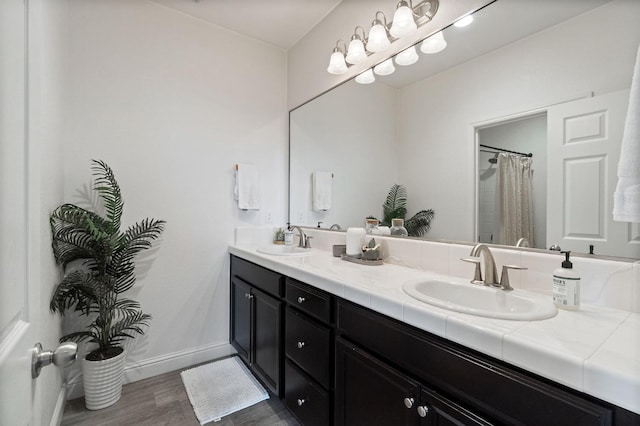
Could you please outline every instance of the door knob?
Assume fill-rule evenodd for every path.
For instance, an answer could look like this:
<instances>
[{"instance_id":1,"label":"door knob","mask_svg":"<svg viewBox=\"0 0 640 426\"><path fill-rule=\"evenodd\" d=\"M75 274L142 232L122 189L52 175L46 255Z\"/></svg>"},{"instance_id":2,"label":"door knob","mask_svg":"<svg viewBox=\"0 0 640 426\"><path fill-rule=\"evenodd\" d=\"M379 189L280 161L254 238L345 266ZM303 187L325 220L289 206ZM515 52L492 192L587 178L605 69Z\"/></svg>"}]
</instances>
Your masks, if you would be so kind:
<instances>
[{"instance_id":1,"label":"door knob","mask_svg":"<svg viewBox=\"0 0 640 426\"><path fill-rule=\"evenodd\" d=\"M72 364L77 359L77 344L73 342L66 342L61 344L58 348L53 351L43 351L42 345L38 342L33 349L31 370L32 374L32 378L37 378L40 374L41 368L52 363L59 367L66 367Z\"/></svg>"},{"instance_id":2,"label":"door knob","mask_svg":"<svg viewBox=\"0 0 640 426\"><path fill-rule=\"evenodd\" d=\"M424 418L425 417L428 415L429 409L426 405L422 406L418 406L417 411L419 416Z\"/></svg>"},{"instance_id":3,"label":"door knob","mask_svg":"<svg viewBox=\"0 0 640 426\"><path fill-rule=\"evenodd\" d=\"M415 401L414 398L409 397L405 397L407 398L404 398L404 404L406 407L407 408L412 408Z\"/></svg>"}]
</instances>

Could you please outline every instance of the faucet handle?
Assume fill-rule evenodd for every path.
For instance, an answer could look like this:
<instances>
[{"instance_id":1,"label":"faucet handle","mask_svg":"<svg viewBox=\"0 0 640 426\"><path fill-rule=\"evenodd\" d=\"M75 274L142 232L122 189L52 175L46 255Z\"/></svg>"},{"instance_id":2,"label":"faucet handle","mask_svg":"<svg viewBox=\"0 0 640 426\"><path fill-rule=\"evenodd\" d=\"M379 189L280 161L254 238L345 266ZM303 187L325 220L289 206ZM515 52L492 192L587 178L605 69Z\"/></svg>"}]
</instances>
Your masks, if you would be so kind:
<instances>
[{"instance_id":1,"label":"faucet handle","mask_svg":"<svg viewBox=\"0 0 640 426\"><path fill-rule=\"evenodd\" d=\"M471 283L476 284L484 284L483 278L482 277L481 268L480 257L470 257L466 258L461 258L461 260L467 262L476 264L475 272L474 273L474 277L471 281Z\"/></svg>"},{"instance_id":2,"label":"faucet handle","mask_svg":"<svg viewBox=\"0 0 640 426\"><path fill-rule=\"evenodd\" d=\"M500 282L500 287L502 290L509 291L513 290L513 289L510 284L508 272L509 269L521 270L525 270L529 268L525 267L524 267L516 265L503 265L502 270Z\"/></svg>"},{"instance_id":3,"label":"faucet handle","mask_svg":"<svg viewBox=\"0 0 640 426\"><path fill-rule=\"evenodd\" d=\"M314 237L306 235L305 243L304 248L309 249L311 249L311 242L310 240Z\"/></svg>"}]
</instances>

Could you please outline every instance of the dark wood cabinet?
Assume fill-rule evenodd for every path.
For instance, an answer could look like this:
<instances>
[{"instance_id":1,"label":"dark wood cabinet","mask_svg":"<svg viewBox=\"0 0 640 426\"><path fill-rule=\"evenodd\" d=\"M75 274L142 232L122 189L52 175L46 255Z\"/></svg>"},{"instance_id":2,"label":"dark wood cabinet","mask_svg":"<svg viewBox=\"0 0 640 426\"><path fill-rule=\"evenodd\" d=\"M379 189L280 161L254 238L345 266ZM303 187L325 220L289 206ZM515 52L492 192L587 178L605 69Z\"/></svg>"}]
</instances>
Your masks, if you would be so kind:
<instances>
[{"instance_id":1,"label":"dark wood cabinet","mask_svg":"<svg viewBox=\"0 0 640 426\"><path fill-rule=\"evenodd\" d=\"M284 303L282 299L282 276L259 266L232 256L231 261L231 312L230 335L231 344L253 372L271 392L279 397L282 397L283 369L283 352L282 347Z\"/></svg>"},{"instance_id":2,"label":"dark wood cabinet","mask_svg":"<svg viewBox=\"0 0 640 426\"><path fill-rule=\"evenodd\" d=\"M336 388L335 392L336 406L335 424L340 426L375 425L418 425L419 420L415 410L419 396L419 384L408 377L399 373L357 347L342 339L336 339Z\"/></svg>"}]
</instances>

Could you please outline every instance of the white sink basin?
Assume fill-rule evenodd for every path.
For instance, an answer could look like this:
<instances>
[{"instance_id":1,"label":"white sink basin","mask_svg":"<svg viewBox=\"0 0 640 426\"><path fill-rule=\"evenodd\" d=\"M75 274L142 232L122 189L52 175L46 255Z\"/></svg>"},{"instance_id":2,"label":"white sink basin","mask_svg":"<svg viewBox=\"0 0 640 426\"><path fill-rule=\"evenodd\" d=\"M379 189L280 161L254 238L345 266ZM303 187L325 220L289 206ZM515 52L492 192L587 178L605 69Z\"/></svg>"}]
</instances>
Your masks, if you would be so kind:
<instances>
[{"instance_id":1,"label":"white sink basin","mask_svg":"<svg viewBox=\"0 0 640 426\"><path fill-rule=\"evenodd\" d=\"M278 245L274 244L272 245L264 246L257 249L257 252L265 254L281 256L306 256L312 254L312 249L301 248L301 247L290 245Z\"/></svg>"},{"instance_id":2,"label":"white sink basin","mask_svg":"<svg viewBox=\"0 0 640 426\"><path fill-rule=\"evenodd\" d=\"M458 312L486 317L514 320L540 320L550 318L557 314L557 308L549 297L518 290L506 291L495 288L472 284L461 284L438 280L421 280L405 282L402 289L410 296L418 300L443 308Z\"/></svg>"}]
</instances>

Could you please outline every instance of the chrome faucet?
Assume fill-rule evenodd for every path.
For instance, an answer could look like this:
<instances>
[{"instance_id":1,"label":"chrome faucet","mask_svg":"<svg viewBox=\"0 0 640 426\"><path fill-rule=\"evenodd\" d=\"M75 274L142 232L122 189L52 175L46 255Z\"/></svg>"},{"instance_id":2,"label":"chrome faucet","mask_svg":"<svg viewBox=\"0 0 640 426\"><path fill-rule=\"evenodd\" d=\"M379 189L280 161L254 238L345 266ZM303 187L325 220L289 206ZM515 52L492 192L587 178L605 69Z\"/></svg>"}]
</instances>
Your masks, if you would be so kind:
<instances>
[{"instance_id":1,"label":"chrome faucet","mask_svg":"<svg viewBox=\"0 0 640 426\"><path fill-rule=\"evenodd\" d=\"M297 229L299 233L299 242L298 247L303 248L311 248L310 243L310 241L311 237L306 235L300 226L293 226L291 228L293 229Z\"/></svg>"},{"instance_id":2,"label":"chrome faucet","mask_svg":"<svg viewBox=\"0 0 640 426\"><path fill-rule=\"evenodd\" d=\"M522 270L528 268L515 265L503 265L500 282L496 281L497 275L497 270L494 258L488 246L484 244L476 244L473 248L470 254L471 257L461 259L465 261L477 264L476 265L474 276L471 282L475 284L481 284L499 288L506 291L514 290L513 289L510 284L508 272L509 269L517 269ZM480 257L484 253L485 273L485 278L483 281L481 268Z\"/></svg>"},{"instance_id":3,"label":"chrome faucet","mask_svg":"<svg viewBox=\"0 0 640 426\"><path fill-rule=\"evenodd\" d=\"M488 246L484 244L476 244L471 251L470 256L477 258L476 269L476 275L473 282L476 283L480 283L493 286L498 285L497 278L497 271L494 258ZM480 269L480 256L484 254L485 271L484 276L484 281L482 278L482 273L477 281L478 272Z\"/></svg>"}]
</instances>

